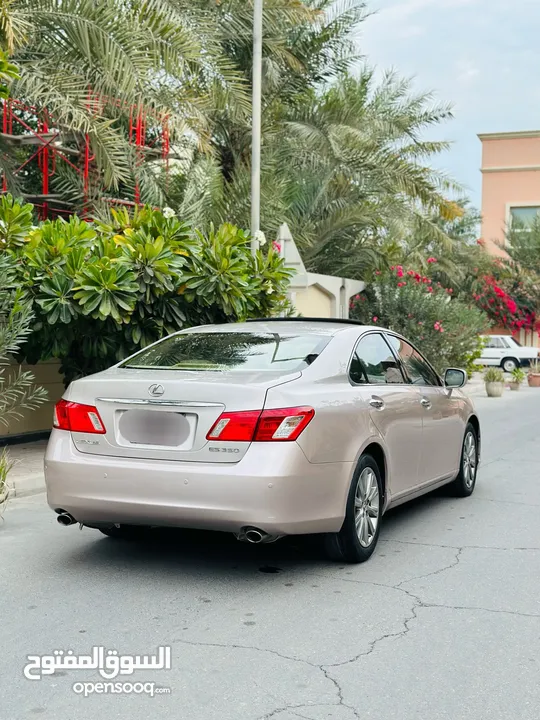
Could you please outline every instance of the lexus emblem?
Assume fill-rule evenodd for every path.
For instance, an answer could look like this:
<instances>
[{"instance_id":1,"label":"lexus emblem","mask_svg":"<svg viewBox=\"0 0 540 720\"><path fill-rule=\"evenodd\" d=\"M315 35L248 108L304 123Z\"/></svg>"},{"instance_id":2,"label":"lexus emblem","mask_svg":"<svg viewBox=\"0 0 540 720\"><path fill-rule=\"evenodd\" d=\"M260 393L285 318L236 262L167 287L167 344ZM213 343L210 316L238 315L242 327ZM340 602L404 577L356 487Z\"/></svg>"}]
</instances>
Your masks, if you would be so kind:
<instances>
[{"instance_id":1,"label":"lexus emblem","mask_svg":"<svg viewBox=\"0 0 540 720\"><path fill-rule=\"evenodd\" d=\"M151 396L157 397L162 396L164 393L164 389L162 385L160 384L154 384L149 387L148 391Z\"/></svg>"}]
</instances>

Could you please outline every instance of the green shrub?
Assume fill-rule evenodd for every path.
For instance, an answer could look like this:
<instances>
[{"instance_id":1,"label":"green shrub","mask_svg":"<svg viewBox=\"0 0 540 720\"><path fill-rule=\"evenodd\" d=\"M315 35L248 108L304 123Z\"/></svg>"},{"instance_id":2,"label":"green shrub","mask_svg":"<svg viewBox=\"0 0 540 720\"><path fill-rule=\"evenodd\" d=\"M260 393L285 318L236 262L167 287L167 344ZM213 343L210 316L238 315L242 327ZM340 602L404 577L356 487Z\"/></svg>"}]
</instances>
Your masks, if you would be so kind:
<instances>
[{"instance_id":1,"label":"green shrub","mask_svg":"<svg viewBox=\"0 0 540 720\"><path fill-rule=\"evenodd\" d=\"M431 283L430 279L410 270L406 272L400 265L389 272L379 274L371 285L352 301L351 316L367 325L375 325L388 328L400 333L418 347L440 372L449 367L468 367L479 351L479 334L484 330L486 322L482 312L452 297L450 291Z\"/></svg>"},{"instance_id":2,"label":"green shrub","mask_svg":"<svg viewBox=\"0 0 540 720\"><path fill-rule=\"evenodd\" d=\"M33 318L31 300L16 280L16 263L10 255L0 253L0 427L7 427L10 421L20 419L25 410L32 411L45 401L47 394L43 389L35 386L32 373L23 371L12 362L30 336Z\"/></svg>"},{"instance_id":3,"label":"green shrub","mask_svg":"<svg viewBox=\"0 0 540 720\"><path fill-rule=\"evenodd\" d=\"M32 363L53 357L61 359L66 384L77 377L101 370L168 334L190 326L279 314L286 305L286 291L291 273L272 246L252 257L249 235L231 224L224 224L206 234L193 230L171 214L145 207L130 214L125 210L113 211L111 223L87 223L74 216L66 220L48 221L31 230L26 206L19 207L19 215L25 220L26 236L21 244L19 232L7 250L16 261L19 282L29 297L35 316L33 330L24 349L24 357ZM13 216L15 206L12 202L7 208ZM0 206L0 225L5 207Z\"/></svg>"},{"instance_id":4,"label":"green shrub","mask_svg":"<svg viewBox=\"0 0 540 720\"><path fill-rule=\"evenodd\" d=\"M471 379L474 373L478 372L481 368L476 361L481 358L485 344L485 339L478 335L475 347L465 357L464 368L466 371L469 379Z\"/></svg>"},{"instance_id":5,"label":"green shrub","mask_svg":"<svg viewBox=\"0 0 540 720\"><path fill-rule=\"evenodd\" d=\"M527 376L524 370L520 367L515 367L511 374L513 383L514 382L520 384L525 380Z\"/></svg>"},{"instance_id":6,"label":"green shrub","mask_svg":"<svg viewBox=\"0 0 540 720\"><path fill-rule=\"evenodd\" d=\"M484 381L487 383L504 383L505 379L504 373L501 368L493 367L488 367L484 373Z\"/></svg>"},{"instance_id":7,"label":"green shrub","mask_svg":"<svg viewBox=\"0 0 540 720\"><path fill-rule=\"evenodd\" d=\"M9 492L11 488L8 478L10 472L15 465L15 461L11 459L8 448L4 447L0 453L0 517L1 519L9 498Z\"/></svg>"}]
</instances>

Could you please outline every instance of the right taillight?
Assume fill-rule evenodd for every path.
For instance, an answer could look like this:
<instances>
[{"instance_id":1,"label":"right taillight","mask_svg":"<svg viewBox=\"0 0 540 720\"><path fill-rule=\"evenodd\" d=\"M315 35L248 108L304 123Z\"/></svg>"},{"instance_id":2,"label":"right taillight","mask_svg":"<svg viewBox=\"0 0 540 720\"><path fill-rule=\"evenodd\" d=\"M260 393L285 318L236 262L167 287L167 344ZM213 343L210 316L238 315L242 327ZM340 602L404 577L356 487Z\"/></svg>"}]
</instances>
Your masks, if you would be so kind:
<instances>
[{"instance_id":1,"label":"right taillight","mask_svg":"<svg viewBox=\"0 0 540 720\"><path fill-rule=\"evenodd\" d=\"M314 409L309 407L293 407L259 411L226 412L221 415L207 435L207 440L242 442L258 442L293 441L297 439L315 415Z\"/></svg>"},{"instance_id":2,"label":"right taillight","mask_svg":"<svg viewBox=\"0 0 540 720\"><path fill-rule=\"evenodd\" d=\"M53 424L54 428L74 432L79 432L95 434L105 434L106 430L96 407L68 401L62 399L55 405Z\"/></svg>"},{"instance_id":3,"label":"right taillight","mask_svg":"<svg viewBox=\"0 0 540 720\"><path fill-rule=\"evenodd\" d=\"M263 411L258 424L254 440L263 442L276 441L293 441L297 439L312 419L315 413L314 409L309 407L294 407Z\"/></svg>"}]
</instances>

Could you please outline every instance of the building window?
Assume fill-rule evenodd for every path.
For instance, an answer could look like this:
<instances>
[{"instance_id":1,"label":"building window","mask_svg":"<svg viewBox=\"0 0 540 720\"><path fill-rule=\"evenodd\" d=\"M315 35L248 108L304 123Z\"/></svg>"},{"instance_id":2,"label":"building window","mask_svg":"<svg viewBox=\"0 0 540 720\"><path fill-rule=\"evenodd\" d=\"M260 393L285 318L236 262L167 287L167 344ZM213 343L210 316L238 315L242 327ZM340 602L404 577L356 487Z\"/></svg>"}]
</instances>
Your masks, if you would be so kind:
<instances>
[{"instance_id":1,"label":"building window","mask_svg":"<svg viewBox=\"0 0 540 720\"><path fill-rule=\"evenodd\" d=\"M540 206L531 206L527 207L514 207L510 208L510 214L511 228L512 232L525 233L530 233L532 228L536 223L540 223Z\"/></svg>"}]
</instances>

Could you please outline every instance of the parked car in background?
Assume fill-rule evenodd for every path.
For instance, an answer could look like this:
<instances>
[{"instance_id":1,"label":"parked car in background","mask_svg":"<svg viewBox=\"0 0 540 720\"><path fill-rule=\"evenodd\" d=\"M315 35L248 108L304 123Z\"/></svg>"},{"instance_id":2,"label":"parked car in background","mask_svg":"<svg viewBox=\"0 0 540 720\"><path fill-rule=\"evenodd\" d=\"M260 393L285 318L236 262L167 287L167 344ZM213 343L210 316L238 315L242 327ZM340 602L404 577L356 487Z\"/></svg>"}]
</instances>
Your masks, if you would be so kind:
<instances>
[{"instance_id":1,"label":"parked car in background","mask_svg":"<svg viewBox=\"0 0 540 720\"><path fill-rule=\"evenodd\" d=\"M484 366L499 366L506 372L510 373L515 369L524 365L529 365L533 360L537 360L540 355L539 348L530 346L523 346L511 336L507 335L492 335L483 337L485 344L481 357L475 363Z\"/></svg>"},{"instance_id":2,"label":"parked car in background","mask_svg":"<svg viewBox=\"0 0 540 720\"><path fill-rule=\"evenodd\" d=\"M290 534L323 534L329 555L340 561L361 562L370 558L378 539L384 511L448 483L458 497L473 494L480 454L480 425L472 403L459 389L467 382L464 370L449 369L442 380L424 356L405 339L392 332L347 321L292 318L193 328L163 339L107 371L73 382L56 408L54 424L45 459L48 502L62 525L80 523L114 537L132 537L143 526L172 526L227 531L250 543L271 542Z\"/></svg>"}]
</instances>

